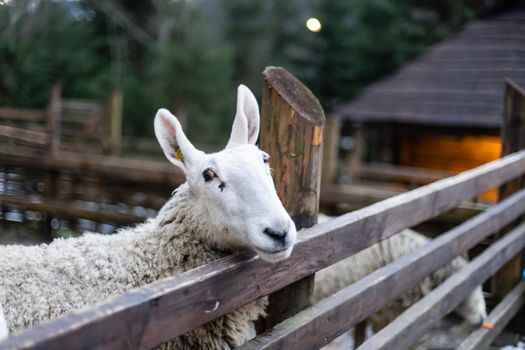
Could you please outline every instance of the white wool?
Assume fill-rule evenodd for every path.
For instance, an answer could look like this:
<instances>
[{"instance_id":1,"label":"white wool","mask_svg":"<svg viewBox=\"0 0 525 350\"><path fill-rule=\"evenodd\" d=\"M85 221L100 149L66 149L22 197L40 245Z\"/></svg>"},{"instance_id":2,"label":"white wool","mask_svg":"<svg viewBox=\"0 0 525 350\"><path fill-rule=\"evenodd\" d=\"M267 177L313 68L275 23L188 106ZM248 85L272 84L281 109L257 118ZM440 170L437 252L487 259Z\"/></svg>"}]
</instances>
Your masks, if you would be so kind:
<instances>
[{"instance_id":1,"label":"white wool","mask_svg":"<svg viewBox=\"0 0 525 350\"><path fill-rule=\"evenodd\" d=\"M315 276L315 282L313 300L317 301L328 296L366 276L376 270L400 258L410 252L428 243L428 239L422 235L407 229L350 257L320 271ZM368 318L375 332L389 323L401 313L427 294L434 288L454 273L460 270L467 263L464 258L459 257L424 279L415 287L411 289ZM486 309L481 287L477 287L455 310L472 324L480 324L486 316Z\"/></svg>"},{"instance_id":2,"label":"white wool","mask_svg":"<svg viewBox=\"0 0 525 350\"><path fill-rule=\"evenodd\" d=\"M8 329L4 314L2 309L0 306L0 341L8 336Z\"/></svg>"},{"instance_id":3,"label":"white wool","mask_svg":"<svg viewBox=\"0 0 525 350\"><path fill-rule=\"evenodd\" d=\"M188 185L182 185L159 213L157 218L111 235L88 233L79 238L57 239L48 245L30 246L13 245L0 247L0 303L3 307L9 331L15 333L22 329L86 306L98 303L109 298L158 279L186 271L225 256L229 252L217 250L202 239L214 231L224 229L220 227L209 228L201 219L202 214L196 210ZM227 348L241 344L253 335L251 322L264 314L266 299L260 299L232 313L172 341L168 348L183 349L187 343L198 347Z\"/></svg>"}]
</instances>

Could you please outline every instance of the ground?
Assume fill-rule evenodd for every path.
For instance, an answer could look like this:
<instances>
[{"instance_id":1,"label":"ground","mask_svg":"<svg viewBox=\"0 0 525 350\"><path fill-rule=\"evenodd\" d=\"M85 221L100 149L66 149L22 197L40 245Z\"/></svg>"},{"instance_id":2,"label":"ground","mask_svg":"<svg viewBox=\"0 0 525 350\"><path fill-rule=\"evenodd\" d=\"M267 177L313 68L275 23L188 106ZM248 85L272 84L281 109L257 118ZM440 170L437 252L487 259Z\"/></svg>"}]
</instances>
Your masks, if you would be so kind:
<instances>
[{"instance_id":1,"label":"ground","mask_svg":"<svg viewBox=\"0 0 525 350\"><path fill-rule=\"evenodd\" d=\"M415 350L451 350L456 349L463 339L470 333L471 329L463 324L453 317L447 317L428 334L422 337L412 349ZM503 332L493 343L489 350L494 350L498 349L505 350L516 350L525 349L525 336L520 336L515 333ZM354 349L354 344L352 332L347 332L336 339L330 344L324 347L322 350L349 350ZM370 329L367 336L372 336Z\"/></svg>"}]
</instances>

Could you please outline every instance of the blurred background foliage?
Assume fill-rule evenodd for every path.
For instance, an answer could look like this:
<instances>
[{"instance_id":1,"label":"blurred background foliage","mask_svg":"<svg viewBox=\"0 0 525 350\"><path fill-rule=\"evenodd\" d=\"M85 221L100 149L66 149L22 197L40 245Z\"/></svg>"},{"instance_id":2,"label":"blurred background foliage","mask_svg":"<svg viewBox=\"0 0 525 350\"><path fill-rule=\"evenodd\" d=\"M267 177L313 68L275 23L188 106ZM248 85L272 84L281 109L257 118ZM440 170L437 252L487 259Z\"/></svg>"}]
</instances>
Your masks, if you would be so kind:
<instances>
[{"instance_id":1,"label":"blurred background foliage","mask_svg":"<svg viewBox=\"0 0 525 350\"><path fill-rule=\"evenodd\" d=\"M151 0L147 1L65 0L0 0L0 106L45 107L51 85L56 82L62 82L64 95L68 97L95 99L106 99L113 87L120 86L124 91L124 134L152 137L152 119L157 107L167 107L181 119L191 137L199 143L220 144L225 142L233 116L236 84L244 83L258 94L262 83L261 71L268 65L283 66L304 81L320 99L327 112L352 97L368 83L390 73L403 63L413 58L429 45L449 35L491 1L485 0L418 0L288 0ZM316 17L322 22L322 30L316 33L307 30L304 23L308 17Z\"/></svg>"}]
</instances>

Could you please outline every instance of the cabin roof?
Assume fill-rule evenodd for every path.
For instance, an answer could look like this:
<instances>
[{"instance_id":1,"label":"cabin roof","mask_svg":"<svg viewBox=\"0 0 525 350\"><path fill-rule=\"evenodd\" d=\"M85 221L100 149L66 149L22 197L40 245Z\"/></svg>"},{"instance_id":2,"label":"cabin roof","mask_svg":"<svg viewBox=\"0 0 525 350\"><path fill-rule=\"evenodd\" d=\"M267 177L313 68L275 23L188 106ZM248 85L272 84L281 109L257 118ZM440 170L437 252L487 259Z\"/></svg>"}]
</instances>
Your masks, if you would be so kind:
<instances>
[{"instance_id":1,"label":"cabin roof","mask_svg":"<svg viewBox=\"0 0 525 350\"><path fill-rule=\"evenodd\" d=\"M334 115L357 122L388 122L440 126L455 126L485 128L499 128L502 122L504 82L508 77L521 86L525 86L525 6L519 6L504 12L468 22L459 33L433 46L417 59L405 65L391 76L370 85L355 99L337 109Z\"/></svg>"}]
</instances>

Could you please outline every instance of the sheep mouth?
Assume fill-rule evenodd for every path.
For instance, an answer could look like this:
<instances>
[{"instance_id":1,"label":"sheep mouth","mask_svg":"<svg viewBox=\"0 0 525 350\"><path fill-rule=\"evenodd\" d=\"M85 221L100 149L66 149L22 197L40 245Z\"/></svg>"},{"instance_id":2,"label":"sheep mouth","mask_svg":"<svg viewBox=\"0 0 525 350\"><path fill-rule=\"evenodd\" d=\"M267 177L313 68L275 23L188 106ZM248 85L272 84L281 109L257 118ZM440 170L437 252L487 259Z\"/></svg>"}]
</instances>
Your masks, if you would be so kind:
<instances>
[{"instance_id":1,"label":"sheep mouth","mask_svg":"<svg viewBox=\"0 0 525 350\"><path fill-rule=\"evenodd\" d=\"M287 246L280 248L272 250L263 249L258 247L254 246L255 251L259 253L260 252L261 252L265 254L277 254L282 253L290 249L290 246Z\"/></svg>"},{"instance_id":2,"label":"sheep mouth","mask_svg":"<svg viewBox=\"0 0 525 350\"><path fill-rule=\"evenodd\" d=\"M292 246L290 246L285 248L281 248L277 250L270 251L261 249L254 247L255 252L258 254L261 259L266 261L268 262L275 263L284 260L290 256L292 251Z\"/></svg>"}]
</instances>

